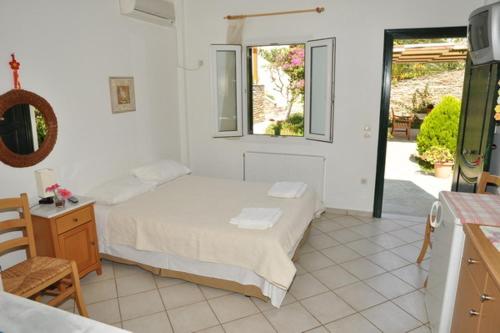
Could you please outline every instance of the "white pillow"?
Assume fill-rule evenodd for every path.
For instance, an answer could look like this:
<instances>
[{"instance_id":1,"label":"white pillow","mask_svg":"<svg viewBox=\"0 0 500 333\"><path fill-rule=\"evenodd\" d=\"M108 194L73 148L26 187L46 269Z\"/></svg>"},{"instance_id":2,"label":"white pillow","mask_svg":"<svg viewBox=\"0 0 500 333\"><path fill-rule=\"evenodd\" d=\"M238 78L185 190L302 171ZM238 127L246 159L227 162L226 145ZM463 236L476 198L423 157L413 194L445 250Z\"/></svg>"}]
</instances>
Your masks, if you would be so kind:
<instances>
[{"instance_id":1,"label":"white pillow","mask_svg":"<svg viewBox=\"0 0 500 333\"><path fill-rule=\"evenodd\" d=\"M127 176L106 182L95 187L86 194L95 199L98 204L108 205L112 205L120 203L130 199L134 197L152 190L156 187L154 183L142 182L138 179L132 176Z\"/></svg>"},{"instance_id":2,"label":"white pillow","mask_svg":"<svg viewBox=\"0 0 500 333\"><path fill-rule=\"evenodd\" d=\"M134 169L132 170L132 174L144 182L153 182L159 185L187 174L191 173L191 170L182 164L173 160L160 160L160 161Z\"/></svg>"}]
</instances>

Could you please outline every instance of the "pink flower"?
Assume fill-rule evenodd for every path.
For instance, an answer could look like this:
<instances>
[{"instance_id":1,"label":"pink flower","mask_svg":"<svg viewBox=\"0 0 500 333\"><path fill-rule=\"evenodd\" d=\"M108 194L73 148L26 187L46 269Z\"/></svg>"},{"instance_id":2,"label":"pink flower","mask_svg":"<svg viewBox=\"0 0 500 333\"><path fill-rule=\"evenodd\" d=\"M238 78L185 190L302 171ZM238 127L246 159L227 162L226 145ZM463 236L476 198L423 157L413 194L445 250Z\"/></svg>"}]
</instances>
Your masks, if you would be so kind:
<instances>
[{"instance_id":1,"label":"pink flower","mask_svg":"<svg viewBox=\"0 0 500 333\"><path fill-rule=\"evenodd\" d=\"M45 189L46 192L52 192L59 188L61 186L57 183L54 184L50 186Z\"/></svg>"},{"instance_id":2,"label":"pink flower","mask_svg":"<svg viewBox=\"0 0 500 333\"><path fill-rule=\"evenodd\" d=\"M71 197L72 196L72 192L66 189L62 188L61 188L57 190L58 193L63 199L67 199Z\"/></svg>"}]
</instances>

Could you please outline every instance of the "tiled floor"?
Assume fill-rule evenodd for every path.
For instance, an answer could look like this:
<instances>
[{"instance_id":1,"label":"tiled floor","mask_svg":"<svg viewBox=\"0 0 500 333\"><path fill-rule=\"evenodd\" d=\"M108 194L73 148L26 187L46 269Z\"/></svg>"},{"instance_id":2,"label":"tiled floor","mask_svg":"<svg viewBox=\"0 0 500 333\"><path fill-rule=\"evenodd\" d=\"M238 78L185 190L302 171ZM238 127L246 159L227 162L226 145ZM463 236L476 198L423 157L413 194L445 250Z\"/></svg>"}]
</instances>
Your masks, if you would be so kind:
<instances>
[{"instance_id":1,"label":"tiled floor","mask_svg":"<svg viewBox=\"0 0 500 333\"><path fill-rule=\"evenodd\" d=\"M278 310L266 302L221 290L205 287L175 279L157 277L138 268L104 261L102 276L96 276L94 272L82 280L84 298L92 318L135 332L294 332L324 332L357 333L380 332L392 333L415 332L429 332L422 288L426 275L427 259L420 267L413 263L417 256L423 233L422 227L425 221L392 217L388 219L376 219L326 214L314 221L310 239L300 250L300 259L296 264L298 272L282 307ZM75 310L73 302L69 301L61 307L69 311Z\"/></svg>"}]
</instances>

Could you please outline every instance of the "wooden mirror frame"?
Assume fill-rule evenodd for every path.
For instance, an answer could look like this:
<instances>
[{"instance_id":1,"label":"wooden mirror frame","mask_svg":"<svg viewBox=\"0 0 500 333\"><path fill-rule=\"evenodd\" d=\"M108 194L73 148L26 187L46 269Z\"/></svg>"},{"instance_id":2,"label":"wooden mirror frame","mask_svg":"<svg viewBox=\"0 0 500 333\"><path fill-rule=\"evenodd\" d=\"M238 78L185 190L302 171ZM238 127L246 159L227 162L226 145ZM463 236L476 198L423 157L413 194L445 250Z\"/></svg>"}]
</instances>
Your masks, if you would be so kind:
<instances>
[{"instance_id":1,"label":"wooden mirror frame","mask_svg":"<svg viewBox=\"0 0 500 333\"><path fill-rule=\"evenodd\" d=\"M48 156L56 143L58 127L57 123L57 119L50 104L42 97L32 92L21 89L13 89L0 96L0 118L12 107L19 104L29 104L34 106L43 116L47 125L47 135L37 151L29 154L19 154L15 153L8 148L0 136L0 161L13 167L27 167L35 165L40 162Z\"/></svg>"}]
</instances>

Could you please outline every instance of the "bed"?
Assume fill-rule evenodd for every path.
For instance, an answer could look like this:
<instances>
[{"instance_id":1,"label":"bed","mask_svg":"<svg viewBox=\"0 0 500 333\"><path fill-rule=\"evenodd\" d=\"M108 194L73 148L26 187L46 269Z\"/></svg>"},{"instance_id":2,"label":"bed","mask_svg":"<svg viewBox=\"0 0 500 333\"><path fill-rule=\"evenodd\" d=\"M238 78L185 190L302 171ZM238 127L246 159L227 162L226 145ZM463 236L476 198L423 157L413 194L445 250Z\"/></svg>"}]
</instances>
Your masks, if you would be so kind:
<instances>
[{"instance_id":1,"label":"bed","mask_svg":"<svg viewBox=\"0 0 500 333\"><path fill-rule=\"evenodd\" d=\"M118 262L138 265L159 275L178 278L213 287L225 289L264 299L270 299L274 306L279 307L296 273L292 259L314 216L321 212L321 205L313 190L308 189L301 198L287 199L268 197L267 192L272 184L242 182L242 181L186 175L157 186L152 190L115 205L96 204L95 209L100 251L103 257ZM271 208L280 208L284 214L272 228L265 230L241 229L229 223L230 219L239 214L242 208L248 207Z\"/></svg>"}]
</instances>

